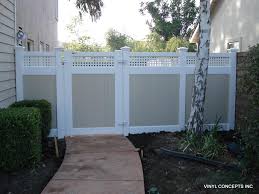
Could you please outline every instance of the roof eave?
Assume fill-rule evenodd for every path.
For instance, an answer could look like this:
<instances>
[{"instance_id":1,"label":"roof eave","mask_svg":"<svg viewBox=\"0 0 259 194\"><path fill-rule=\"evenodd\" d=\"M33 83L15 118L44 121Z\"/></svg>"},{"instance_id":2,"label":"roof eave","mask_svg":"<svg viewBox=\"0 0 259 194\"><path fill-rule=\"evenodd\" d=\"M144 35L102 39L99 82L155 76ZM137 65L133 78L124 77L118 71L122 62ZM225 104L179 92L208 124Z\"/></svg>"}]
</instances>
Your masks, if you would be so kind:
<instances>
[{"instance_id":1,"label":"roof eave","mask_svg":"<svg viewBox=\"0 0 259 194\"><path fill-rule=\"evenodd\" d=\"M198 43L199 39L199 25L197 25L194 32L189 40L190 43ZM217 0L210 0L211 7L211 11L213 9Z\"/></svg>"}]
</instances>

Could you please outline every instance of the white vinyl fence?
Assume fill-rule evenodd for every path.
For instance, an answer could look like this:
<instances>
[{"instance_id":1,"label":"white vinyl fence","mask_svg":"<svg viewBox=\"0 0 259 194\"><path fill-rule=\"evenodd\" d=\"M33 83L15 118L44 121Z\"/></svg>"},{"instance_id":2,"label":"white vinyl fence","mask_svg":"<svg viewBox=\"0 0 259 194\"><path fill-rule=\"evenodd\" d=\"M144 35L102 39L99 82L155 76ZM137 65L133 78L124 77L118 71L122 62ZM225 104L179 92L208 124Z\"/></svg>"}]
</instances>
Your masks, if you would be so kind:
<instances>
[{"instance_id":1,"label":"white vinyl fence","mask_svg":"<svg viewBox=\"0 0 259 194\"><path fill-rule=\"evenodd\" d=\"M46 99L52 103L53 120L52 125L53 129L50 135L54 135L60 138L66 136L88 134L123 134L148 132L173 131L184 129L189 115L196 58L196 53L188 53L186 48L179 48L176 53L168 52L131 52L127 46L114 52L73 52L57 49L53 52L25 52L22 47L16 47L17 100L30 99ZM226 130L234 128L235 118L236 67L236 51L231 49L228 53L210 54L208 82L205 110L205 123L209 126L213 124L217 117L221 117L221 125Z\"/></svg>"}]
</instances>

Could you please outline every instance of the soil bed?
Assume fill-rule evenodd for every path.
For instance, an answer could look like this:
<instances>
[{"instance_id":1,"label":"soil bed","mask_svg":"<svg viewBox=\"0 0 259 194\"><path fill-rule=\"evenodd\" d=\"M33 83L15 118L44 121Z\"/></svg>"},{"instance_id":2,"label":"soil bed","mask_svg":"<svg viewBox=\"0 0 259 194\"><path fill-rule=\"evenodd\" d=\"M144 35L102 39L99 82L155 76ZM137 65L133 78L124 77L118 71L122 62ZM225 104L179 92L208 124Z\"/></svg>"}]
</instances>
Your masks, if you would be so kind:
<instances>
[{"instance_id":1,"label":"soil bed","mask_svg":"<svg viewBox=\"0 0 259 194\"><path fill-rule=\"evenodd\" d=\"M151 134L130 135L129 139L137 148L141 148L143 151L142 165L143 165L146 194L152 188L156 188L160 194L177 194L190 193L194 194L220 193L235 194L242 193L259 193L258 187L259 183L259 178L258 173L254 173L253 175L244 177L238 172L230 171L221 169L197 162L171 157L158 156L153 150L162 147L173 150L179 150L179 146L183 137L183 133L153 133ZM205 189L204 184L211 184L215 185L224 184L253 184L254 189ZM236 159L227 153L221 158L216 159L224 162L229 161L236 163ZM226 142L231 141L232 132L228 133L225 132L221 137L222 141Z\"/></svg>"},{"instance_id":2,"label":"soil bed","mask_svg":"<svg viewBox=\"0 0 259 194\"><path fill-rule=\"evenodd\" d=\"M0 194L40 194L41 192L56 172L62 163L65 151L65 140L59 140L58 143L60 155L60 158L56 158L55 152L54 143L53 139L49 139L48 142L44 143L42 161L36 168L32 169L25 169L15 172L10 173L4 172L0 170Z\"/></svg>"}]
</instances>

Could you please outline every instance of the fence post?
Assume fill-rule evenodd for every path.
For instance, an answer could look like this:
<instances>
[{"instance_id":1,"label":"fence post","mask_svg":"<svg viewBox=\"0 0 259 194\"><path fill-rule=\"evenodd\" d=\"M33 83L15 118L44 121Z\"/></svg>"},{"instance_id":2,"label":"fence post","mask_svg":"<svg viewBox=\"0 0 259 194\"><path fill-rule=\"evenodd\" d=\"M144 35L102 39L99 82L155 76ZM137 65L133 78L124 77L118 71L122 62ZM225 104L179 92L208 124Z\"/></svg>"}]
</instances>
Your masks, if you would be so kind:
<instances>
[{"instance_id":1,"label":"fence post","mask_svg":"<svg viewBox=\"0 0 259 194\"><path fill-rule=\"evenodd\" d=\"M229 54L230 61L231 71L229 82L229 100L228 115L229 129L234 129L235 125L235 113L236 95L236 73L237 57L237 53L238 49L233 48L228 50Z\"/></svg>"},{"instance_id":2,"label":"fence post","mask_svg":"<svg viewBox=\"0 0 259 194\"><path fill-rule=\"evenodd\" d=\"M123 97L122 95L123 103L123 132L126 137L129 133L129 95L129 72L128 68L130 65L130 47L129 47L126 46L121 48L122 54L122 65L123 77L122 81L123 87Z\"/></svg>"},{"instance_id":3,"label":"fence post","mask_svg":"<svg viewBox=\"0 0 259 194\"><path fill-rule=\"evenodd\" d=\"M58 130L56 135L58 135L58 138L63 138L64 136L65 125L64 110L65 105L64 100L64 95L65 97L64 90L64 77L63 79L64 73L64 69L61 58L61 51L64 49L60 48L55 48L56 69L56 86L57 104L57 130Z\"/></svg>"},{"instance_id":4,"label":"fence post","mask_svg":"<svg viewBox=\"0 0 259 194\"><path fill-rule=\"evenodd\" d=\"M179 95L179 128L180 130L184 130L185 128L185 109L186 91L186 76L185 67L187 64L187 54L188 48L182 47L181 47L177 49L177 51L179 54L179 58L178 63L180 66L180 78Z\"/></svg>"},{"instance_id":5,"label":"fence post","mask_svg":"<svg viewBox=\"0 0 259 194\"><path fill-rule=\"evenodd\" d=\"M19 101L23 100L24 99L23 90L23 83L24 65L24 47L18 46L16 46L15 49L15 54L16 72L16 100Z\"/></svg>"},{"instance_id":6,"label":"fence post","mask_svg":"<svg viewBox=\"0 0 259 194\"><path fill-rule=\"evenodd\" d=\"M70 51L65 51L64 54L64 94L64 102L65 106L64 110L65 114L64 116L65 120L65 131L64 135L67 136L71 136L72 128L73 128L72 111L72 64L73 66L72 52Z\"/></svg>"},{"instance_id":7,"label":"fence post","mask_svg":"<svg viewBox=\"0 0 259 194\"><path fill-rule=\"evenodd\" d=\"M123 76L122 51L120 50L116 50L114 53L115 72L115 129L120 131L123 132Z\"/></svg>"}]
</instances>

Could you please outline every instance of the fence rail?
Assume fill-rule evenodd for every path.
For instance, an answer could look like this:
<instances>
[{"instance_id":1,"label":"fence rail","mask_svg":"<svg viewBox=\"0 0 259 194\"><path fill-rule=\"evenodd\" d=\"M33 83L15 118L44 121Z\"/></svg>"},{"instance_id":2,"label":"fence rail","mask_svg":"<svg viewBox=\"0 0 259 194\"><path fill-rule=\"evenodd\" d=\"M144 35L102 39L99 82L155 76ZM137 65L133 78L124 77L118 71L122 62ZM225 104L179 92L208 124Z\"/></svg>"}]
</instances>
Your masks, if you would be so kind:
<instances>
[{"instance_id":1,"label":"fence rail","mask_svg":"<svg viewBox=\"0 0 259 194\"><path fill-rule=\"evenodd\" d=\"M196 61L196 53L188 53L186 48L179 48L176 53L168 52L130 52L129 48L125 47L114 52L75 52L65 51L62 58L62 49L57 49L53 52L26 52L20 47L16 47L16 70L17 100L37 98L50 98L53 102L53 114L56 115L52 133L61 137L69 135L113 133L120 134L163 131L172 131L184 129L188 115L190 92ZM210 55L208 72L210 76L209 80L208 109L206 114L211 115L215 113L224 115L226 110L226 118L221 124L226 129L234 128L235 116L236 68L236 51L232 49L227 53L214 53ZM54 76L55 91L47 91L43 94L33 90L35 84L26 81L28 79L35 79L35 83L42 86L51 86L48 82L51 77L46 76ZM224 105L220 104L214 95L218 95ZM220 89L226 87L227 93ZM90 119L86 124L83 119ZM91 116L95 114L99 120ZM207 126L212 124L211 118ZM95 119L96 123L90 125ZM220 111L216 106L221 106ZM82 106L76 104L80 102Z\"/></svg>"}]
</instances>

